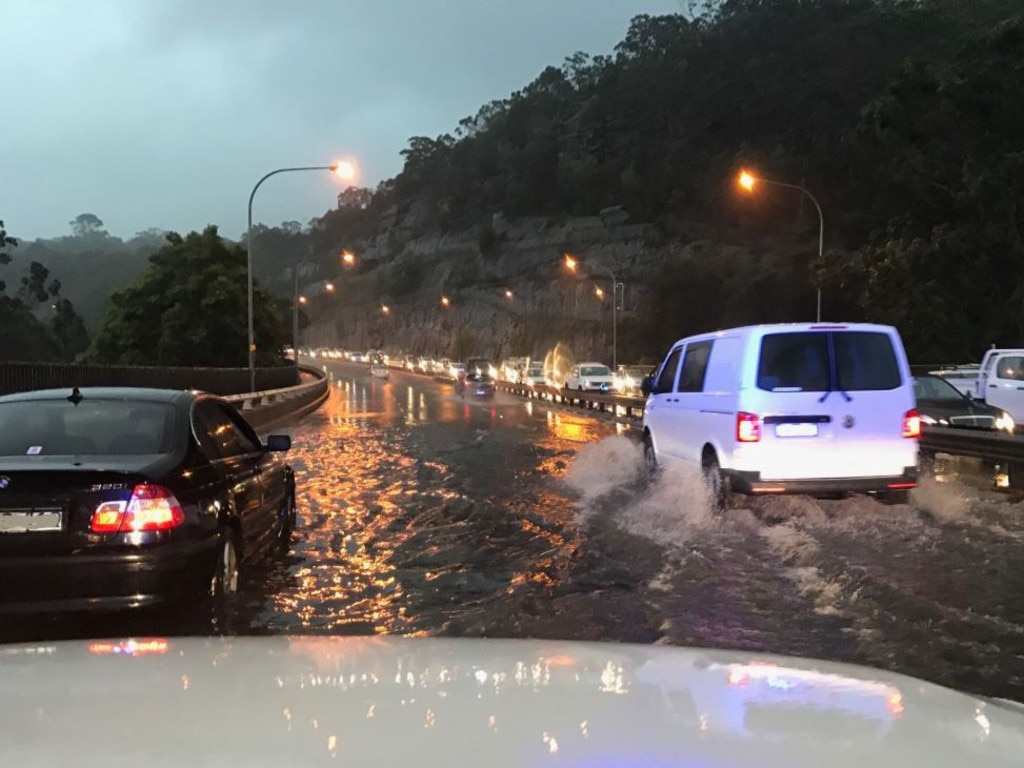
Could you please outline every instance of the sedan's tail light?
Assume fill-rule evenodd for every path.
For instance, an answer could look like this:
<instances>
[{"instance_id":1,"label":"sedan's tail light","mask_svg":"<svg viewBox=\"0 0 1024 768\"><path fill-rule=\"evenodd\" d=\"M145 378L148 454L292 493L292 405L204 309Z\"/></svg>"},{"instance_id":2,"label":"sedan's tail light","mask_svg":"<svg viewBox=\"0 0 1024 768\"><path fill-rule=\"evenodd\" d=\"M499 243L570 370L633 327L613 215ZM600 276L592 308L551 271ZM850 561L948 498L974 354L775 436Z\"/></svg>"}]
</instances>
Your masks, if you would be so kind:
<instances>
[{"instance_id":1,"label":"sedan's tail light","mask_svg":"<svg viewBox=\"0 0 1024 768\"><path fill-rule=\"evenodd\" d=\"M168 489L157 485L141 484L136 485L129 500L109 501L100 503L93 512L90 525L92 532L104 534L113 533L170 530L183 524L185 517L180 503Z\"/></svg>"},{"instance_id":2,"label":"sedan's tail light","mask_svg":"<svg viewBox=\"0 0 1024 768\"><path fill-rule=\"evenodd\" d=\"M759 417L755 414L744 412L737 412L736 417L736 441L741 442L750 443L759 442L761 434Z\"/></svg>"},{"instance_id":3,"label":"sedan's tail light","mask_svg":"<svg viewBox=\"0 0 1024 768\"><path fill-rule=\"evenodd\" d=\"M905 413L903 420L902 436L906 438L919 438L921 435L921 417L916 409L911 409Z\"/></svg>"}]
</instances>

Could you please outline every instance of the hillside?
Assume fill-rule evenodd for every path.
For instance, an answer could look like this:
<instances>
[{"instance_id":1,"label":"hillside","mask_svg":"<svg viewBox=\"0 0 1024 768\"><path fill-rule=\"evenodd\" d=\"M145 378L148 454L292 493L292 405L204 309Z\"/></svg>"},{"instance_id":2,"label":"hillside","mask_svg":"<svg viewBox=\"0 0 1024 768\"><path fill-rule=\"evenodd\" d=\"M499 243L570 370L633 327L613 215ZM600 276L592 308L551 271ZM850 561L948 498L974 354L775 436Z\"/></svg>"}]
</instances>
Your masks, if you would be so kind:
<instances>
[{"instance_id":1,"label":"hillside","mask_svg":"<svg viewBox=\"0 0 1024 768\"><path fill-rule=\"evenodd\" d=\"M303 267L302 283L336 278L343 285L338 296L312 302L310 341L359 347L384 334L403 348L453 352L474 344L493 355L517 346L537 354L559 340L571 340L576 355L608 357L609 301L581 308L574 287L570 311L559 261L565 251L580 257L592 277L614 270L626 286L619 341L634 356L656 355L672 340L688 333L741 323L810 319L817 285L822 286L826 319L889 321L899 326L915 360L972 359L991 343L1018 344L1024 328L1024 255L1017 212L1024 185L1024 27L1018 2L1002 0L727 0L697 19L637 16L612 56L574 55L510 97L490 103L446 136L411 138L402 174L375 189L368 205L344 206L298 230L266 229L260 275L288 295L291 261L312 254L315 265ZM809 199L798 191L761 184L754 195L741 193L734 180L744 166L766 178L804 187L820 201L825 223L825 259L817 260L818 217ZM518 314L536 313L542 338L526 339L515 309L500 302L506 288L522 299ZM438 316L439 296L460 292L464 318ZM344 246L362 257L354 273L344 273L336 254ZM382 320L381 303L393 310Z\"/></svg>"}]
</instances>

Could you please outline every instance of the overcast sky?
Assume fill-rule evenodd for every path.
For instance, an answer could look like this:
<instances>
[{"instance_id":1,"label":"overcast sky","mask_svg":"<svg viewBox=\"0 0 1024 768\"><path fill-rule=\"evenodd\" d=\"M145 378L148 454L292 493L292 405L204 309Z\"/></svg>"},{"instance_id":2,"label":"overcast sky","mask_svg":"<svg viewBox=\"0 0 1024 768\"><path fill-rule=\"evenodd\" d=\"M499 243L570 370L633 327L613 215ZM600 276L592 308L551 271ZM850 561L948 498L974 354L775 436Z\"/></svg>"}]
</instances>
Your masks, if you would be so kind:
<instances>
[{"instance_id":1,"label":"overcast sky","mask_svg":"<svg viewBox=\"0 0 1024 768\"><path fill-rule=\"evenodd\" d=\"M68 234L68 222L82 211L97 214L111 233L126 238L150 226L184 232L217 223L225 236L236 238L244 231L249 191L263 173L284 166L328 164L347 155L358 159L362 185L371 186L401 170L400 154L410 136L446 133L483 104L524 86L549 64L559 65L572 52L611 53L634 15L683 12L683 0L170 0L0 0L3 40L0 44L0 215L10 233L23 239ZM330 174L300 173L278 175L259 188L253 218L271 224L287 220L306 222L334 205L339 187Z\"/></svg>"}]
</instances>

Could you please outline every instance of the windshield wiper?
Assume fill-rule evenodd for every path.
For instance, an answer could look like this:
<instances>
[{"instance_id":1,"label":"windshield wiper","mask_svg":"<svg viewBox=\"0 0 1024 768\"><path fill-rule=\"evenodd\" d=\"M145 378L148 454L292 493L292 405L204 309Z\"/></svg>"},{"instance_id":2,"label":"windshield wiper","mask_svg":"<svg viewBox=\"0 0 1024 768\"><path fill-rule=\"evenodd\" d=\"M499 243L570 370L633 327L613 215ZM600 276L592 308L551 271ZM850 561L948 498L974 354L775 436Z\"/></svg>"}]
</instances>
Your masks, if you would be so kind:
<instances>
[{"instance_id":1,"label":"windshield wiper","mask_svg":"<svg viewBox=\"0 0 1024 768\"><path fill-rule=\"evenodd\" d=\"M828 396L834 392L838 392L841 396L842 395L846 402L851 402L852 398L849 394L844 391L840 389L833 389L830 384L830 388L818 399L818 403L824 403Z\"/></svg>"}]
</instances>

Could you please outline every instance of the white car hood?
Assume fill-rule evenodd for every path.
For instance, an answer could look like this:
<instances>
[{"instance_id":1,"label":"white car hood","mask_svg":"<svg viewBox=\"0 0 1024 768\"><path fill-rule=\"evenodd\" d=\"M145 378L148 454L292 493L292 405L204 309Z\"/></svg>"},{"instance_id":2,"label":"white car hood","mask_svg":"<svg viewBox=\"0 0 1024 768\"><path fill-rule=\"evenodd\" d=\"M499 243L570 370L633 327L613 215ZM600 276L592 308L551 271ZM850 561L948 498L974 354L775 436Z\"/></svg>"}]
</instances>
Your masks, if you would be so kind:
<instances>
[{"instance_id":1,"label":"white car hood","mask_svg":"<svg viewBox=\"0 0 1024 768\"><path fill-rule=\"evenodd\" d=\"M596 766L805 767L880 766L919 767L1024 765L1024 708L960 694L906 677L856 667L749 654L634 645L525 641L376 638L273 637L44 643L0 647L0 766L296 766L317 765L441 767L474 766Z\"/></svg>"}]
</instances>

